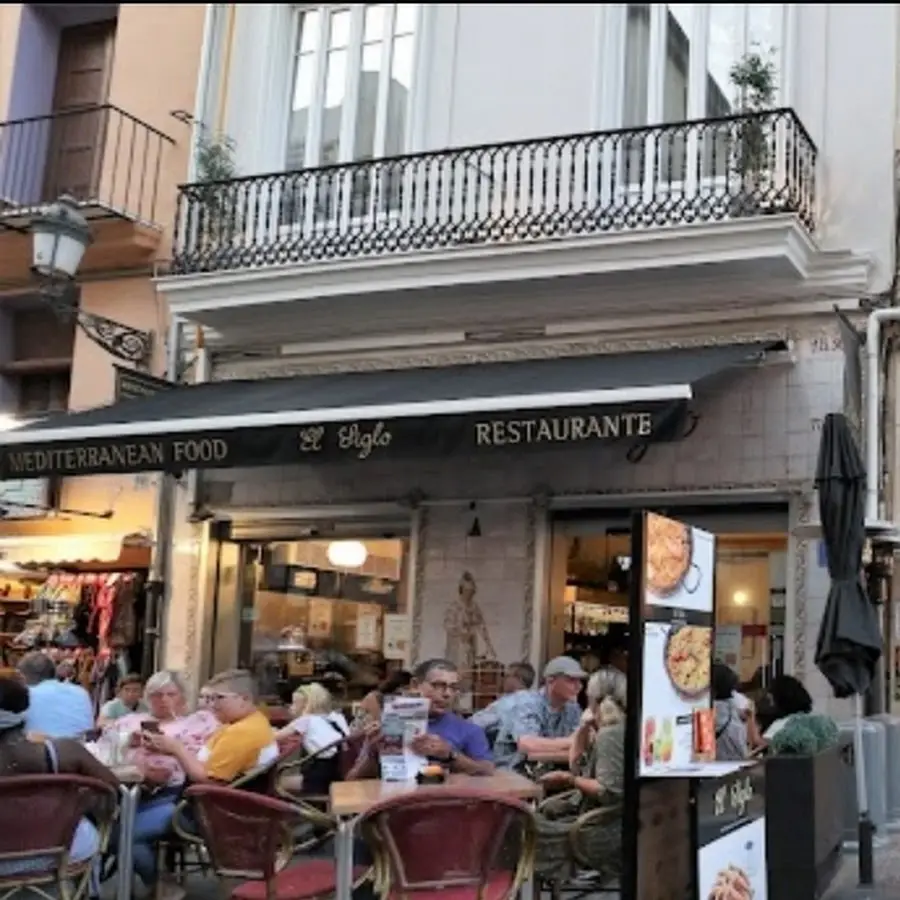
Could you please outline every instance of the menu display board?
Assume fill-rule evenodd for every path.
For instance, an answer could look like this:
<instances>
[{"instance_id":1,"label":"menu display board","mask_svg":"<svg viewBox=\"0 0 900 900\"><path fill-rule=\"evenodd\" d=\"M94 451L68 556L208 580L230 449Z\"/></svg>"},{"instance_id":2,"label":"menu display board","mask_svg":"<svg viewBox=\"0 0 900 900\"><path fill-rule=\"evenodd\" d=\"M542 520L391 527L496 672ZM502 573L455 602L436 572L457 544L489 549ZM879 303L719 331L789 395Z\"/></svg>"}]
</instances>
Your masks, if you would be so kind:
<instances>
[{"instance_id":1,"label":"menu display board","mask_svg":"<svg viewBox=\"0 0 900 900\"><path fill-rule=\"evenodd\" d=\"M641 777L682 776L697 762L709 754L703 726L707 718L701 712L711 708L710 684L713 650L715 538L712 534L654 513L642 515L639 591L641 620L641 717L639 734L638 773Z\"/></svg>"},{"instance_id":2,"label":"menu display board","mask_svg":"<svg viewBox=\"0 0 900 900\"><path fill-rule=\"evenodd\" d=\"M767 889L764 764L758 763L734 764L734 771L719 778L699 779L695 782L696 811L698 900L767 900Z\"/></svg>"}]
</instances>

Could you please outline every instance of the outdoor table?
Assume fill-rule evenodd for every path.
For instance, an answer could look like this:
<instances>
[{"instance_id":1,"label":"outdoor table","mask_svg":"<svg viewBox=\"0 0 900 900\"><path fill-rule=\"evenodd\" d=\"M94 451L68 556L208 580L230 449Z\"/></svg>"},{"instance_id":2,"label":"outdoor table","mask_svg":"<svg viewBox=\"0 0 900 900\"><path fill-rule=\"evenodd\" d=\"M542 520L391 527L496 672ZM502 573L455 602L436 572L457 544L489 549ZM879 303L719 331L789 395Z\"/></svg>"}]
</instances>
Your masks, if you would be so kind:
<instances>
[{"instance_id":1,"label":"outdoor table","mask_svg":"<svg viewBox=\"0 0 900 900\"><path fill-rule=\"evenodd\" d=\"M112 771L120 781L120 800L118 834L119 835L116 883L116 900L131 900L133 884L133 861L132 857L134 824L138 807L143 776L139 769L133 766L124 765L111 767Z\"/></svg>"},{"instance_id":2,"label":"outdoor table","mask_svg":"<svg viewBox=\"0 0 900 900\"><path fill-rule=\"evenodd\" d=\"M335 844L336 866L336 900L350 900L353 884L353 834L357 819L382 800L399 795L412 794L424 787L415 782L386 782L378 779L336 782L331 785L329 809L339 822ZM473 776L456 773L450 774L443 784L423 786L429 790L436 790L468 787L499 794L525 801L533 801L542 797L542 787L516 772L498 771L490 775ZM522 900L533 900L533 880L528 878L521 892Z\"/></svg>"}]
</instances>

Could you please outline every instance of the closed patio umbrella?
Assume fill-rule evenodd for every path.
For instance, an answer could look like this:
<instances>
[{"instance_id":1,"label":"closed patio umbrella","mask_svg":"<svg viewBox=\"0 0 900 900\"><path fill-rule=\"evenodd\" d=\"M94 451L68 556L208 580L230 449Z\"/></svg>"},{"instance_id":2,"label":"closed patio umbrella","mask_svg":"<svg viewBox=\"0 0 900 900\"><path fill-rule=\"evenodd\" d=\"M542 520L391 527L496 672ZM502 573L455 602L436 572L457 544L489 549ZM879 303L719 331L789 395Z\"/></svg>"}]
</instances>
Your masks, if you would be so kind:
<instances>
[{"instance_id":1,"label":"closed patio umbrella","mask_svg":"<svg viewBox=\"0 0 900 900\"><path fill-rule=\"evenodd\" d=\"M815 663L830 684L837 698L856 696L855 759L860 823L860 869L863 883L867 883L864 843L868 841L869 860L871 852L871 827L869 820L862 738L862 696L872 683L876 665L882 653L882 637L876 608L870 602L862 581L862 557L866 539L865 518L866 471L848 422L842 414L828 414L824 420L815 478L818 493L821 525L831 583L816 646Z\"/></svg>"}]
</instances>

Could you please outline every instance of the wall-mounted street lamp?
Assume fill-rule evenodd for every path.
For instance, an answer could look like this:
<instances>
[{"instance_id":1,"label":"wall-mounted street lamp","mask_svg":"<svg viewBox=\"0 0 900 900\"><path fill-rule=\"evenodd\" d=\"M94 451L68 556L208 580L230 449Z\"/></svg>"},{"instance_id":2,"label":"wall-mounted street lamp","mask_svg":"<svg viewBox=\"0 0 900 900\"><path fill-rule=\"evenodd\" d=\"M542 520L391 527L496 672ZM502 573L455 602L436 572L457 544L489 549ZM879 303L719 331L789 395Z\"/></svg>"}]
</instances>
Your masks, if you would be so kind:
<instances>
[{"instance_id":1,"label":"wall-mounted street lamp","mask_svg":"<svg viewBox=\"0 0 900 900\"><path fill-rule=\"evenodd\" d=\"M79 292L75 278L85 252L92 240L90 226L73 198L64 195L33 218L31 224L33 243L33 260L32 271L39 282L41 296L60 319L73 319L88 338L116 358L142 366L149 364L152 352L152 334L95 314L84 312L79 307Z\"/></svg>"}]
</instances>

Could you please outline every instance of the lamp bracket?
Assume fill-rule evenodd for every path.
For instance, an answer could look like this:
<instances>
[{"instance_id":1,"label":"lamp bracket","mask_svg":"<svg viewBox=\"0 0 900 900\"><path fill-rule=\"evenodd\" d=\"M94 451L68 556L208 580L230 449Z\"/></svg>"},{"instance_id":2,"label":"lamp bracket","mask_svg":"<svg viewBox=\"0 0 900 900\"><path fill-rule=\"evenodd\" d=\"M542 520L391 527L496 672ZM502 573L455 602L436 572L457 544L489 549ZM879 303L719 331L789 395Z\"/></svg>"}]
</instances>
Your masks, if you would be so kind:
<instances>
[{"instance_id":1,"label":"lamp bracket","mask_svg":"<svg viewBox=\"0 0 900 900\"><path fill-rule=\"evenodd\" d=\"M99 315L78 311L76 322L88 338L116 358L142 366L148 364L152 353L152 334L126 325Z\"/></svg>"},{"instance_id":2,"label":"lamp bracket","mask_svg":"<svg viewBox=\"0 0 900 900\"><path fill-rule=\"evenodd\" d=\"M78 306L78 290L74 281L49 279L43 278L40 287L41 297L60 319L73 319L90 340L118 359L141 366L149 364L153 348L153 334L140 330L100 315L81 311Z\"/></svg>"}]
</instances>

